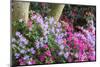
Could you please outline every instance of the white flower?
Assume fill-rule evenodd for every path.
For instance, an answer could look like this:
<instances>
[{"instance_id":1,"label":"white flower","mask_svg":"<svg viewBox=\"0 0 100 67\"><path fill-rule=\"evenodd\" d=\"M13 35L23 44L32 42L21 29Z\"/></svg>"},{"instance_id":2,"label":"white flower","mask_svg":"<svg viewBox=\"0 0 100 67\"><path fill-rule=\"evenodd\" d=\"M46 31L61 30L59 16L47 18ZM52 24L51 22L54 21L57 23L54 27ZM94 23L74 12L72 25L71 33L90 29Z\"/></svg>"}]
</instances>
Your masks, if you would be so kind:
<instances>
[{"instance_id":1,"label":"white flower","mask_svg":"<svg viewBox=\"0 0 100 67\"><path fill-rule=\"evenodd\" d=\"M27 55L26 56L25 55L23 59L25 60L28 60L29 58L29 56Z\"/></svg>"},{"instance_id":2,"label":"white flower","mask_svg":"<svg viewBox=\"0 0 100 67\"><path fill-rule=\"evenodd\" d=\"M67 60L68 59L69 53L70 52L66 52L65 54L64 52L64 56Z\"/></svg>"},{"instance_id":3,"label":"white flower","mask_svg":"<svg viewBox=\"0 0 100 67\"><path fill-rule=\"evenodd\" d=\"M41 43L37 40L35 44L36 44L36 45L37 50L40 46L39 44Z\"/></svg>"},{"instance_id":4,"label":"white flower","mask_svg":"<svg viewBox=\"0 0 100 67\"><path fill-rule=\"evenodd\" d=\"M48 20L47 16L46 18L45 16L45 20Z\"/></svg>"},{"instance_id":5,"label":"white flower","mask_svg":"<svg viewBox=\"0 0 100 67\"><path fill-rule=\"evenodd\" d=\"M14 44L12 44L12 48L18 47Z\"/></svg>"},{"instance_id":6,"label":"white flower","mask_svg":"<svg viewBox=\"0 0 100 67\"><path fill-rule=\"evenodd\" d=\"M77 59L79 57L78 53L76 53L75 56Z\"/></svg>"},{"instance_id":7,"label":"white flower","mask_svg":"<svg viewBox=\"0 0 100 67\"><path fill-rule=\"evenodd\" d=\"M60 45L60 49L63 50L64 48L64 46L62 45Z\"/></svg>"},{"instance_id":8,"label":"white flower","mask_svg":"<svg viewBox=\"0 0 100 67\"><path fill-rule=\"evenodd\" d=\"M19 19L19 22L23 22L23 19Z\"/></svg>"},{"instance_id":9,"label":"white flower","mask_svg":"<svg viewBox=\"0 0 100 67\"><path fill-rule=\"evenodd\" d=\"M43 37L41 37L40 39L41 43L43 41Z\"/></svg>"},{"instance_id":10,"label":"white flower","mask_svg":"<svg viewBox=\"0 0 100 67\"><path fill-rule=\"evenodd\" d=\"M14 38L12 38L12 42L16 42L16 39Z\"/></svg>"},{"instance_id":11,"label":"white flower","mask_svg":"<svg viewBox=\"0 0 100 67\"><path fill-rule=\"evenodd\" d=\"M30 26L29 31L32 31L32 27L31 28Z\"/></svg>"},{"instance_id":12,"label":"white flower","mask_svg":"<svg viewBox=\"0 0 100 67\"><path fill-rule=\"evenodd\" d=\"M64 54L64 53L65 52L61 51L57 54L60 56Z\"/></svg>"}]
</instances>

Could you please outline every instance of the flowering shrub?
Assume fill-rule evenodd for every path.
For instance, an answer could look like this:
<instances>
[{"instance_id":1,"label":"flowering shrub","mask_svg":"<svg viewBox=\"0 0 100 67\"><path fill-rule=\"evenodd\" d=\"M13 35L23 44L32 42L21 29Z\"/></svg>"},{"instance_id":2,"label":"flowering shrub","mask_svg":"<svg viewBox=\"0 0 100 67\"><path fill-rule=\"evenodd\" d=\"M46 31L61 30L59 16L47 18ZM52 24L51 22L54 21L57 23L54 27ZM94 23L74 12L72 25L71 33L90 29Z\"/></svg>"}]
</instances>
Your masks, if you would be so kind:
<instances>
[{"instance_id":1,"label":"flowering shrub","mask_svg":"<svg viewBox=\"0 0 100 67\"><path fill-rule=\"evenodd\" d=\"M18 21L12 23L12 47L13 57L15 60L15 64L18 65L25 65L42 64L60 63L73 62L90 61L94 61L95 59L95 31L94 33L95 29L93 32L88 30L81 27L79 27L77 28L81 30L76 32L75 33L72 23L68 24L70 23L65 22L63 23L67 23L63 28L63 24L60 22L55 22L54 18L53 17L49 18L45 17L44 19L40 14L35 13L31 13L33 14L30 14L30 18L26 25L22 19L21 19Z\"/></svg>"}]
</instances>

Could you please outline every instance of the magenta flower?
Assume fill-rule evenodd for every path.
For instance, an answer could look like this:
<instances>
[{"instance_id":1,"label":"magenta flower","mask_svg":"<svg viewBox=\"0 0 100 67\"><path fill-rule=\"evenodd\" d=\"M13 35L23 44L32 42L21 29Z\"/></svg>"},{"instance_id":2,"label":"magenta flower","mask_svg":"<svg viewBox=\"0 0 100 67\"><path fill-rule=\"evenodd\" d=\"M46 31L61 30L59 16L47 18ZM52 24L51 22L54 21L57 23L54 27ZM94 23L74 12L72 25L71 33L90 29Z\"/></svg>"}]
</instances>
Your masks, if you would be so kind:
<instances>
[{"instance_id":1,"label":"magenta flower","mask_svg":"<svg viewBox=\"0 0 100 67\"><path fill-rule=\"evenodd\" d=\"M25 65L25 63L23 59L21 58L18 60L20 65Z\"/></svg>"},{"instance_id":2,"label":"magenta flower","mask_svg":"<svg viewBox=\"0 0 100 67\"><path fill-rule=\"evenodd\" d=\"M51 55L50 49L49 51L48 49L45 53L46 55L50 57Z\"/></svg>"},{"instance_id":3,"label":"magenta flower","mask_svg":"<svg viewBox=\"0 0 100 67\"><path fill-rule=\"evenodd\" d=\"M20 62L20 65L25 65L25 62Z\"/></svg>"},{"instance_id":4,"label":"magenta flower","mask_svg":"<svg viewBox=\"0 0 100 67\"><path fill-rule=\"evenodd\" d=\"M39 58L42 63L45 59L47 57L45 55L41 55Z\"/></svg>"},{"instance_id":5,"label":"magenta flower","mask_svg":"<svg viewBox=\"0 0 100 67\"><path fill-rule=\"evenodd\" d=\"M36 61L34 60L32 60L32 64L36 64Z\"/></svg>"},{"instance_id":6,"label":"magenta flower","mask_svg":"<svg viewBox=\"0 0 100 67\"><path fill-rule=\"evenodd\" d=\"M36 64L36 61L34 60L30 60L32 61L28 61L28 63L29 65Z\"/></svg>"}]
</instances>

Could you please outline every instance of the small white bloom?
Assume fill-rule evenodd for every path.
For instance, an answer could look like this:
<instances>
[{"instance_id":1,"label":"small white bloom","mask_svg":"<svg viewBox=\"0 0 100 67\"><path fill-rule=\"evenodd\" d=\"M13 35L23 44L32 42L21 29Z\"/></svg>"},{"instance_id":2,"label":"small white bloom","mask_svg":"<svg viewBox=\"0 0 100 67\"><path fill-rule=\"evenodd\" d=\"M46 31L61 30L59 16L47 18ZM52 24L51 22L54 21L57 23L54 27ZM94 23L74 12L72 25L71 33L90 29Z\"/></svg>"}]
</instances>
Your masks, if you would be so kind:
<instances>
[{"instance_id":1,"label":"small white bloom","mask_svg":"<svg viewBox=\"0 0 100 67\"><path fill-rule=\"evenodd\" d=\"M23 19L19 19L19 22L23 22Z\"/></svg>"},{"instance_id":2,"label":"small white bloom","mask_svg":"<svg viewBox=\"0 0 100 67\"><path fill-rule=\"evenodd\" d=\"M16 42L16 39L14 38L12 38L12 42Z\"/></svg>"},{"instance_id":3,"label":"small white bloom","mask_svg":"<svg viewBox=\"0 0 100 67\"><path fill-rule=\"evenodd\" d=\"M12 48L18 47L14 44L12 44Z\"/></svg>"},{"instance_id":4,"label":"small white bloom","mask_svg":"<svg viewBox=\"0 0 100 67\"><path fill-rule=\"evenodd\" d=\"M41 37L40 39L41 43L43 41L43 37Z\"/></svg>"},{"instance_id":5,"label":"small white bloom","mask_svg":"<svg viewBox=\"0 0 100 67\"><path fill-rule=\"evenodd\" d=\"M65 52L61 51L57 54L60 56L64 54L64 53Z\"/></svg>"},{"instance_id":6,"label":"small white bloom","mask_svg":"<svg viewBox=\"0 0 100 67\"><path fill-rule=\"evenodd\" d=\"M62 45L60 45L60 49L63 50L64 48L64 46Z\"/></svg>"},{"instance_id":7,"label":"small white bloom","mask_svg":"<svg viewBox=\"0 0 100 67\"><path fill-rule=\"evenodd\" d=\"M64 56L67 60L68 59L69 53L70 52L66 52L65 54L64 52Z\"/></svg>"}]
</instances>

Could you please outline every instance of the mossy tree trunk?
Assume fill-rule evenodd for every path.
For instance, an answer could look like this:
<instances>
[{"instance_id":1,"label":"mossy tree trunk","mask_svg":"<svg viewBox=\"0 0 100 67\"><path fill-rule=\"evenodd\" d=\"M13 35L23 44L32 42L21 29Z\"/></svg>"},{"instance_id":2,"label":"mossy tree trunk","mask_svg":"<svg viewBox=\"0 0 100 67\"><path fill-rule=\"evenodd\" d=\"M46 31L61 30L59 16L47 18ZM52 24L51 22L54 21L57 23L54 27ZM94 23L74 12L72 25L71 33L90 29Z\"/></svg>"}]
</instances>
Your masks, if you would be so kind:
<instances>
[{"instance_id":1,"label":"mossy tree trunk","mask_svg":"<svg viewBox=\"0 0 100 67\"><path fill-rule=\"evenodd\" d=\"M53 16L56 22L58 22L63 10L65 5L63 4L51 4L51 12L50 10L49 16Z\"/></svg>"},{"instance_id":2,"label":"mossy tree trunk","mask_svg":"<svg viewBox=\"0 0 100 67\"><path fill-rule=\"evenodd\" d=\"M15 21L19 19L23 19L25 22L26 24L28 20L29 11L29 8L30 2L25 2L14 0L13 1L13 8L12 17L12 21Z\"/></svg>"}]
</instances>

